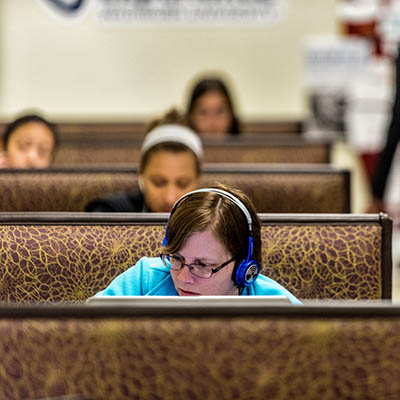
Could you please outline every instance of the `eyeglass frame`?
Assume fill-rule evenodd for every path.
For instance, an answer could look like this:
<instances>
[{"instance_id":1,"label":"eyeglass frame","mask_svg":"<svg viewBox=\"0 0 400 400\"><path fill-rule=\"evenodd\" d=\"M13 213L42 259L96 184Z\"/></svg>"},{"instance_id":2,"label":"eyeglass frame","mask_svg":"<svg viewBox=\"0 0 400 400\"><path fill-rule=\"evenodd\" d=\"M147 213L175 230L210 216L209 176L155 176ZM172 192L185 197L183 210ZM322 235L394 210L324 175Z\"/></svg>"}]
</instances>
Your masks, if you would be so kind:
<instances>
[{"instance_id":1,"label":"eyeglass frame","mask_svg":"<svg viewBox=\"0 0 400 400\"><path fill-rule=\"evenodd\" d=\"M176 255L172 254L167 254L163 253L159 255L164 265L168 268L174 271L180 271L185 265L189 268L189 272L194 276L197 278L202 279L209 279L216 273L222 269L236 259L236 257L233 257L227 261L221 264L217 267L211 269L211 273L209 277L201 277L197 275L196 275L192 272L193 268L194 268L192 264L188 264L180 260L181 264L180 269L176 269L172 268L172 264L168 265L165 260L164 257L168 259L168 262L170 257L176 257ZM182 257L184 261L186 260Z\"/></svg>"}]
</instances>

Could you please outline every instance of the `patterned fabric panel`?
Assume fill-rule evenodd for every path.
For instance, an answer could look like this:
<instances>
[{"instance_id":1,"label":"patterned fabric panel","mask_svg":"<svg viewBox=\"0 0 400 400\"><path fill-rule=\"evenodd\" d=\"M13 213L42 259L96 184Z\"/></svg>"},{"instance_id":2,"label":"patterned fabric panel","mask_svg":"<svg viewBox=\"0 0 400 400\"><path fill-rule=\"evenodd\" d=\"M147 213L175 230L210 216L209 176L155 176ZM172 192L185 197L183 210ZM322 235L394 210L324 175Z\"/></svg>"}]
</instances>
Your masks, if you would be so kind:
<instances>
[{"instance_id":1,"label":"patterned fabric panel","mask_svg":"<svg viewBox=\"0 0 400 400\"><path fill-rule=\"evenodd\" d=\"M257 163L263 162L274 163L329 163L329 147L322 144L310 144L306 146L282 146L274 144L266 144L258 146L249 146L243 145L239 147L206 147L204 153L204 162L234 162Z\"/></svg>"},{"instance_id":2,"label":"patterned fabric panel","mask_svg":"<svg viewBox=\"0 0 400 400\"><path fill-rule=\"evenodd\" d=\"M148 255L158 255L165 229L161 226L146 227L136 226L131 227L121 226L76 226L72 225L62 226L17 226L0 226L0 300L4 302L29 302L52 301L82 302L107 286L112 279L137 262L139 258Z\"/></svg>"},{"instance_id":3,"label":"patterned fabric panel","mask_svg":"<svg viewBox=\"0 0 400 400\"><path fill-rule=\"evenodd\" d=\"M4 174L0 174L0 211L84 211L85 207L92 199L114 193L130 190L134 187L137 187L137 176L126 173L71 173L41 173L40 172L26 174L22 173Z\"/></svg>"},{"instance_id":4,"label":"patterned fabric panel","mask_svg":"<svg viewBox=\"0 0 400 400\"><path fill-rule=\"evenodd\" d=\"M263 270L264 274L276 280L285 287L290 289L294 295L304 299L382 299L382 273L380 265L382 258L381 248L382 228L378 226L359 225L355 226L264 226L262 230L263 256Z\"/></svg>"},{"instance_id":5,"label":"patterned fabric panel","mask_svg":"<svg viewBox=\"0 0 400 400\"><path fill-rule=\"evenodd\" d=\"M71 395L84 399L108 400L133 399L183 399L202 400L261 399L332 400L338 399L369 400L383 399L396 400L400 398L400 320L385 318L365 320L355 318L339 319L309 319L269 317L249 317L225 318L209 317L161 318L141 317L141 318L97 320L0 320L0 399L40 399Z\"/></svg>"},{"instance_id":6,"label":"patterned fabric panel","mask_svg":"<svg viewBox=\"0 0 400 400\"><path fill-rule=\"evenodd\" d=\"M113 278L135 263L143 256L158 256L165 228L161 226L105 226L97 225L87 226L61 225L39 226L0 226L0 302L56 302L60 301L81 302L107 286ZM293 292L295 296L305 299L382 299L381 250L381 228L376 226L264 226L262 231L263 251L263 273L274 279Z\"/></svg>"},{"instance_id":7,"label":"patterned fabric panel","mask_svg":"<svg viewBox=\"0 0 400 400\"><path fill-rule=\"evenodd\" d=\"M139 163L140 159L140 145L131 145L124 143L122 146L117 143L112 146L108 144L102 145L104 146L98 144L93 146L83 145L76 144L78 145L63 144L58 150L54 160L54 166L61 166L65 165L70 166L76 165L78 166L92 164L105 164L128 163Z\"/></svg>"},{"instance_id":8,"label":"patterned fabric panel","mask_svg":"<svg viewBox=\"0 0 400 400\"><path fill-rule=\"evenodd\" d=\"M266 144L250 146L246 145L231 147L233 146L205 146L204 157L204 162L242 162L251 163L255 162L284 163L325 163L329 162L329 147L323 144L312 144L301 146L288 146L271 144ZM122 146L98 145L94 146L76 145L75 146L66 144L58 150L54 160L55 165L70 165L77 164L84 165L88 164L121 163L138 163L140 160L140 145L136 144L128 145L126 143Z\"/></svg>"},{"instance_id":9,"label":"patterned fabric panel","mask_svg":"<svg viewBox=\"0 0 400 400\"><path fill-rule=\"evenodd\" d=\"M110 194L131 190L138 187L136 174L112 172L108 173L94 173L72 172L62 173L39 172L35 173L24 173L0 174L0 211L84 211L85 207L92 199ZM344 175L334 174L257 174L245 173L241 174L205 173L202 179L202 186L209 186L218 181L223 182L241 189L247 193L253 200L259 213L344 213L349 212L349 194Z\"/></svg>"},{"instance_id":10,"label":"patterned fabric panel","mask_svg":"<svg viewBox=\"0 0 400 400\"><path fill-rule=\"evenodd\" d=\"M258 212L263 213L345 213L349 212L350 196L348 187L344 175L334 174L261 174L224 174L204 174L202 181L203 186L208 186L213 184L217 181L223 182L240 189L249 195L253 201Z\"/></svg>"}]
</instances>

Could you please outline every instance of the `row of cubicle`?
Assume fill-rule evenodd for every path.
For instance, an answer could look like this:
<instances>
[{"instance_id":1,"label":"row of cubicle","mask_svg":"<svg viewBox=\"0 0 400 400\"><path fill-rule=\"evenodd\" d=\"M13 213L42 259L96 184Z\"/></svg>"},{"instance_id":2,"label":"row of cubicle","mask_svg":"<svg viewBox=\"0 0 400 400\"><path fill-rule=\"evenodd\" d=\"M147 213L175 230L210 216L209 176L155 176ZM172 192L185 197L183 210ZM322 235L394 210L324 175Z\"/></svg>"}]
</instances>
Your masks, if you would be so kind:
<instances>
[{"instance_id":1,"label":"row of cubicle","mask_svg":"<svg viewBox=\"0 0 400 400\"><path fill-rule=\"evenodd\" d=\"M85 304L86 300L144 255L158 255L168 214L108 214L83 212L85 204L92 198L137 186L137 166L140 137L121 130L112 136L102 133L94 139L95 129L80 133L68 126L53 169L41 171L0 171L0 353L3 360L0 367L0 398L21 399L180 399L330 399L337 398L360 399L397 398L400 394L398 375L400 352L400 309L392 303L392 219L386 214L355 214L351 212L351 171L330 165L332 143L305 140L299 132L288 134L246 134L239 138L205 142L205 162L202 184L207 185L216 180L239 186L253 198L262 220L263 273L281 283L304 301L302 306L268 304L252 307L243 299L230 307L198 301L195 309L183 299L179 304L110 306Z\"/></svg>"}]
</instances>

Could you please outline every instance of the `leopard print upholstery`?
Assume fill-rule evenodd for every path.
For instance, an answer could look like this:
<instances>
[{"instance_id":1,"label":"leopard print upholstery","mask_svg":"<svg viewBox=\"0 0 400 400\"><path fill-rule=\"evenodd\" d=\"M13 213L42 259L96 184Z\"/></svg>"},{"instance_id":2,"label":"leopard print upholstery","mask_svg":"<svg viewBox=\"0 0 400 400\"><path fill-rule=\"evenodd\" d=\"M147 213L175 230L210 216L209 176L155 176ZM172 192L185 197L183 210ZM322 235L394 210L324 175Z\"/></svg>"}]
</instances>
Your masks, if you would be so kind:
<instances>
[{"instance_id":1,"label":"leopard print upholstery","mask_svg":"<svg viewBox=\"0 0 400 400\"><path fill-rule=\"evenodd\" d=\"M95 198L102 197L107 195L131 190L138 187L136 172L118 170L90 172L69 170L70 171L50 171L16 171L0 173L0 211L6 212L17 211L84 211L86 205ZM341 171L324 172L280 173L275 172L257 173L246 172L242 173L204 172L201 182L201 186L209 186L218 181L223 182L241 189L251 197L259 213L345 213L350 211L350 195L346 175Z\"/></svg>"},{"instance_id":2,"label":"leopard print upholstery","mask_svg":"<svg viewBox=\"0 0 400 400\"><path fill-rule=\"evenodd\" d=\"M326 144L310 143L300 146L295 146L274 144L244 145L232 147L230 146L205 146L204 157L204 162L228 162L259 163L265 162L274 163L329 163L330 159L330 147Z\"/></svg>"},{"instance_id":3,"label":"leopard print upholstery","mask_svg":"<svg viewBox=\"0 0 400 400\"><path fill-rule=\"evenodd\" d=\"M273 163L329 163L330 159L330 147L324 143L305 143L300 146L293 145L289 143L285 145L280 145L276 143L261 143L257 142L253 145L248 145L244 144L240 146L219 145L215 146L205 144L203 162L227 162L260 163L264 162ZM120 163L138 163L140 160L140 143L131 142L133 143L115 143L111 145L109 143L84 144L70 144L66 143L61 146L55 156L54 165L58 166L63 165L111 164Z\"/></svg>"},{"instance_id":4,"label":"leopard print upholstery","mask_svg":"<svg viewBox=\"0 0 400 400\"><path fill-rule=\"evenodd\" d=\"M134 264L143 256L159 254L160 243L165 228L161 226L136 226L66 225L16 225L12 226L0 226L0 263L2 267L0 274L0 298L2 302L84 301L109 284L111 280Z\"/></svg>"},{"instance_id":5,"label":"leopard print upholstery","mask_svg":"<svg viewBox=\"0 0 400 400\"><path fill-rule=\"evenodd\" d=\"M360 318L338 318L282 316L262 316L225 317L197 316L176 317L172 316L156 317L103 318L95 319L84 318L0 319L0 352L2 359L0 370L0 399L45 399L70 395L77 399L107 400L134 399L206 399L210 400L239 399L255 400L263 399L330 400L340 399L367 400L383 399L394 400L400 398L400 352L400 322L398 317Z\"/></svg>"},{"instance_id":6,"label":"leopard print upholstery","mask_svg":"<svg viewBox=\"0 0 400 400\"><path fill-rule=\"evenodd\" d=\"M105 143L104 145L99 144L95 145L75 144L63 144L57 151L54 158L54 166L73 166L97 164L135 163L139 163L140 159L140 144L129 144L124 143L119 145L118 143L112 144Z\"/></svg>"},{"instance_id":7,"label":"leopard print upholstery","mask_svg":"<svg viewBox=\"0 0 400 400\"><path fill-rule=\"evenodd\" d=\"M165 228L161 225L137 225L127 226L119 223L114 225L76 225L72 224L0 225L0 302L81 302L107 286L113 278L134 264L143 256L158 256ZM262 229L263 255L262 272L280 283L300 299L382 299L382 227L377 225L350 225L346 226L306 225L264 225Z\"/></svg>"},{"instance_id":8,"label":"leopard print upholstery","mask_svg":"<svg viewBox=\"0 0 400 400\"><path fill-rule=\"evenodd\" d=\"M350 212L350 189L344 174L334 172L330 173L317 173L292 174L283 173L231 174L217 173L219 174L204 173L202 180L202 186L206 187L211 186L217 182L223 182L231 187L235 187L245 192L252 200L259 213L345 213Z\"/></svg>"},{"instance_id":9,"label":"leopard print upholstery","mask_svg":"<svg viewBox=\"0 0 400 400\"><path fill-rule=\"evenodd\" d=\"M81 171L77 172L54 172L50 171L34 171L24 172L12 171L12 173L0 173L0 212L39 211L83 211L90 200L110 194L128 191L137 186L137 176L123 172L98 172L94 173Z\"/></svg>"},{"instance_id":10,"label":"leopard print upholstery","mask_svg":"<svg viewBox=\"0 0 400 400\"><path fill-rule=\"evenodd\" d=\"M313 226L262 226L262 253L263 265L262 272L291 290L297 296L303 299L382 299L382 272L381 263L382 227L373 225L335 226L311 225Z\"/></svg>"}]
</instances>

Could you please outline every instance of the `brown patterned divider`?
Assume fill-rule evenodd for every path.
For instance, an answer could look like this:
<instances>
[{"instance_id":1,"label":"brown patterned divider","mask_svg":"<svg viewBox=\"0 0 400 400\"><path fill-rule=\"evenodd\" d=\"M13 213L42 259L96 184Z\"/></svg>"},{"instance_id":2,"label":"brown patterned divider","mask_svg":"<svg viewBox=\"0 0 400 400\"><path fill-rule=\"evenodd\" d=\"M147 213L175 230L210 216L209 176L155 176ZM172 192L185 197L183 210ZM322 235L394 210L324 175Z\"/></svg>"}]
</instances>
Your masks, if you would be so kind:
<instances>
[{"instance_id":1,"label":"brown patterned divider","mask_svg":"<svg viewBox=\"0 0 400 400\"><path fill-rule=\"evenodd\" d=\"M300 165L262 164L256 165L219 163L221 164L205 164L201 182L202 186L209 186L218 181L240 188L252 198L259 212L280 213L289 212L294 213L341 213L350 212L350 171L326 165ZM85 207L92 199L137 188L137 164L114 167L104 167L59 168L44 170L0 170L0 211L84 211Z\"/></svg>"},{"instance_id":2,"label":"brown patterned divider","mask_svg":"<svg viewBox=\"0 0 400 400\"><path fill-rule=\"evenodd\" d=\"M234 138L229 137L216 140L204 139L204 162L222 162L259 163L330 163L331 153L332 142L324 140L310 140L300 136L286 135L255 135L251 137L246 136ZM140 149L142 140L137 138L98 140L81 139L62 143L57 151L54 162L55 166L70 165L136 163L140 162Z\"/></svg>"},{"instance_id":3,"label":"brown patterned divider","mask_svg":"<svg viewBox=\"0 0 400 400\"><path fill-rule=\"evenodd\" d=\"M160 249L168 214L126 214L46 213L0 214L0 302L81 302L107 286L113 278L137 262L142 256L158 256ZM392 220L386 215L365 215L343 214L324 215L314 214L261 214L262 222L263 259L262 272L285 286L297 297L303 299L374 299L391 298L392 261L391 256L391 236Z\"/></svg>"},{"instance_id":4,"label":"brown patterned divider","mask_svg":"<svg viewBox=\"0 0 400 400\"><path fill-rule=\"evenodd\" d=\"M142 139L145 135L147 130L149 121L140 120L134 121L55 121L61 142L80 141L83 137L87 140L95 141L120 140L124 140L134 138ZM280 134L297 136L301 135L304 130L304 122L301 120L260 120L242 121L241 126L243 131L242 136L251 136L253 135L262 136L266 134L273 135ZM2 136L8 121L0 121L0 137Z\"/></svg>"},{"instance_id":5,"label":"brown patterned divider","mask_svg":"<svg viewBox=\"0 0 400 400\"><path fill-rule=\"evenodd\" d=\"M249 195L260 213L346 213L351 211L350 170L339 168L324 164L235 164L224 163L218 164L205 164L202 180L202 186L209 186L219 181L240 189Z\"/></svg>"},{"instance_id":6,"label":"brown patterned divider","mask_svg":"<svg viewBox=\"0 0 400 400\"><path fill-rule=\"evenodd\" d=\"M0 398L17 400L53 398L57 396L74 396L81 399L180 399L282 399L315 400L350 399L400 399L400 308L393 306L367 306L356 303L344 305L266 307L258 309L247 307L224 309L209 305L193 311L182 298L182 306L142 310L133 305L128 308L99 308L92 306L0 307Z\"/></svg>"}]
</instances>

